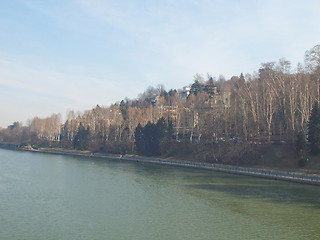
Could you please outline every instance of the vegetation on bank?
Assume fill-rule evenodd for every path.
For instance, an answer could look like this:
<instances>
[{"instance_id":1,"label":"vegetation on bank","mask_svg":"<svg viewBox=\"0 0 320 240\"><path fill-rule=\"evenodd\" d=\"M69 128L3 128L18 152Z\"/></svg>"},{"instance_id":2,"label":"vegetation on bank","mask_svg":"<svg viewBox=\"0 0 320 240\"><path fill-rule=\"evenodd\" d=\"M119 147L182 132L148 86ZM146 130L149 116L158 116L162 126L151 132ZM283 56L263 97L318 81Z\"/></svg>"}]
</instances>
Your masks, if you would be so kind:
<instances>
[{"instance_id":1,"label":"vegetation on bank","mask_svg":"<svg viewBox=\"0 0 320 240\"><path fill-rule=\"evenodd\" d=\"M281 59L278 63L272 62L262 64L257 73L237 76L227 80L221 76L217 79L208 74L207 79L198 74L194 78L194 82L190 85L178 90L173 89L167 92L161 85L156 88L150 87L135 100L126 99L107 107L97 106L91 110L81 112L68 111L65 123L61 123L61 114L55 114L46 118L36 117L30 120L26 127L17 122L0 131L0 143L23 146L44 147L56 147L67 149L85 150L94 152L117 153L123 154L131 153L149 156L160 156L237 165L256 166L265 166L272 162L268 160L270 153L285 149L288 157L280 165L281 157L274 154L273 166L281 165L282 168L297 166L303 167L316 166L315 162L320 160L320 111L318 102L320 98L320 44L305 53L305 66L299 65L295 71L291 70L291 62Z\"/></svg>"}]
</instances>

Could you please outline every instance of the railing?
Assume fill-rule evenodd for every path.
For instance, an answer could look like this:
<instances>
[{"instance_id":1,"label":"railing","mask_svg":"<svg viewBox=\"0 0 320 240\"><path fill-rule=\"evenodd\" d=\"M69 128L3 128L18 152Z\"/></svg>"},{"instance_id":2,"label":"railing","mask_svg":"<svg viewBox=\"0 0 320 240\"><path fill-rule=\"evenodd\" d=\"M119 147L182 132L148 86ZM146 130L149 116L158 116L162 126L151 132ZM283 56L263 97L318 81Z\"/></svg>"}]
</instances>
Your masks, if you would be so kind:
<instances>
[{"instance_id":1,"label":"railing","mask_svg":"<svg viewBox=\"0 0 320 240\"><path fill-rule=\"evenodd\" d=\"M307 174L291 172L275 170L254 168L248 168L244 167L211 163L194 162L177 160L168 160L157 158L151 158L134 156L115 154L91 153L71 152L65 151L49 150L40 150L32 150L38 152L50 153L91 157L107 158L120 159L131 161L151 163L159 164L163 164L176 166L198 168L218 171L237 174L241 174L251 176L282 180L296 182L313 184L320 185L320 175Z\"/></svg>"},{"instance_id":2,"label":"railing","mask_svg":"<svg viewBox=\"0 0 320 240\"><path fill-rule=\"evenodd\" d=\"M254 168L250 168L235 166L219 164L211 163L191 162L187 161L169 160L160 159L156 158L145 158L130 156L124 156L123 158L127 160L131 160L143 162L172 165L176 166L189 167L199 168L219 171L231 173L240 174L251 176L262 177L274 179L290 181L320 185L320 176L318 175L307 174L290 172L284 171L265 169Z\"/></svg>"}]
</instances>

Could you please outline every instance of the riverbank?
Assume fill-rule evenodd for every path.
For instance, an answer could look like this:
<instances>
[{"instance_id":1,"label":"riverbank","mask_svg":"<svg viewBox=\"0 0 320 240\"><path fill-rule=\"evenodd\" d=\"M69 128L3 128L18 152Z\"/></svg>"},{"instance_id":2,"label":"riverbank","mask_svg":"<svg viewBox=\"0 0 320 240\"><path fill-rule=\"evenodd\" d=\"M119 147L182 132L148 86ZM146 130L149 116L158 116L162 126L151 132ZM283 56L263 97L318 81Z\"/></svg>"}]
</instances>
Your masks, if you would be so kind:
<instances>
[{"instance_id":1,"label":"riverbank","mask_svg":"<svg viewBox=\"0 0 320 240\"><path fill-rule=\"evenodd\" d=\"M294 182L299 183L316 185L320 185L320 174L310 174L293 172L277 170L257 168L245 167L228 165L212 163L208 163L188 161L184 161L175 159L165 159L161 158L147 157L132 155L107 154L103 153L96 153L76 151L45 149L19 148L19 150L42 153L55 154L78 156L81 156L93 158L105 158L118 159L124 161L139 162L144 163L157 164L161 164L182 167L194 168L217 171L221 172L251 176L255 177L259 177L277 180Z\"/></svg>"}]
</instances>

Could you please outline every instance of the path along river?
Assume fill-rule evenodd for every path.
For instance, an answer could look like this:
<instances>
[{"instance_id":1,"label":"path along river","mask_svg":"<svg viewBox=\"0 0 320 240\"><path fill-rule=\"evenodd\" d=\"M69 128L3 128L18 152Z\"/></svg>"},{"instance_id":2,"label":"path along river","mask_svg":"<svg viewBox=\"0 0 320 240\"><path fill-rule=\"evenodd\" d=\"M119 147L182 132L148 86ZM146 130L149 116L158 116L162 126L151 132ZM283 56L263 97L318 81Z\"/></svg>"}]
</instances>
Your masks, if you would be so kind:
<instances>
[{"instance_id":1,"label":"path along river","mask_svg":"<svg viewBox=\"0 0 320 240\"><path fill-rule=\"evenodd\" d=\"M320 187L223 173L205 170L123 161L116 159L106 159L4 150L0 148L0 239L144 239L152 240L157 239L314 239L320 239Z\"/></svg>"}]
</instances>

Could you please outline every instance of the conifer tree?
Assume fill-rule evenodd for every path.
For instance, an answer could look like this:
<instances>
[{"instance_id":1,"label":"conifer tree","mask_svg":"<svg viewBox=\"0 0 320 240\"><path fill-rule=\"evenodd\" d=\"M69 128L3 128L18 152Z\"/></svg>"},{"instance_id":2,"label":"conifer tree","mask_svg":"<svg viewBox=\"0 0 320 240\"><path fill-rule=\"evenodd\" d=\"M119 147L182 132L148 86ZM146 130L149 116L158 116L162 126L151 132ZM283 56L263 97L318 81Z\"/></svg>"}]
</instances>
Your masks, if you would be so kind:
<instances>
[{"instance_id":1,"label":"conifer tree","mask_svg":"<svg viewBox=\"0 0 320 240\"><path fill-rule=\"evenodd\" d=\"M144 140L143 128L140 123L139 123L135 130L135 142L137 153L143 155L145 151Z\"/></svg>"},{"instance_id":2,"label":"conifer tree","mask_svg":"<svg viewBox=\"0 0 320 240\"><path fill-rule=\"evenodd\" d=\"M80 125L78 126L78 130L76 135L73 140L73 144L76 149L81 150L86 150L88 147L88 143L89 139L90 129L88 128L86 129L80 121Z\"/></svg>"},{"instance_id":3,"label":"conifer tree","mask_svg":"<svg viewBox=\"0 0 320 240\"><path fill-rule=\"evenodd\" d=\"M315 154L320 153L320 110L318 102L315 102L311 113L310 116L308 124L308 142L310 143L310 147L311 153L315 155Z\"/></svg>"},{"instance_id":4,"label":"conifer tree","mask_svg":"<svg viewBox=\"0 0 320 240\"><path fill-rule=\"evenodd\" d=\"M296 147L297 155L300 156L305 155L306 151L307 145L305 138L305 135L301 130L298 135L296 143Z\"/></svg>"},{"instance_id":5,"label":"conifer tree","mask_svg":"<svg viewBox=\"0 0 320 240\"><path fill-rule=\"evenodd\" d=\"M298 135L296 143L296 147L297 155L299 159L298 161L298 165L301 167L303 167L307 164L308 160L307 155L307 143L305 137L305 135L301 130Z\"/></svg>"},{"instance_id":6,"label":"conifer tree","mask_svg":"<svg viewBox=\"0 0 320 240\"><path fill-rule=\"evenodd\" d=\"M154 156L159 155L159 141L157 127L154 123L152 123L149 121L143 129L144 138L145 154L145 155L150 156Z\"/></svg>"}]
</instances>

